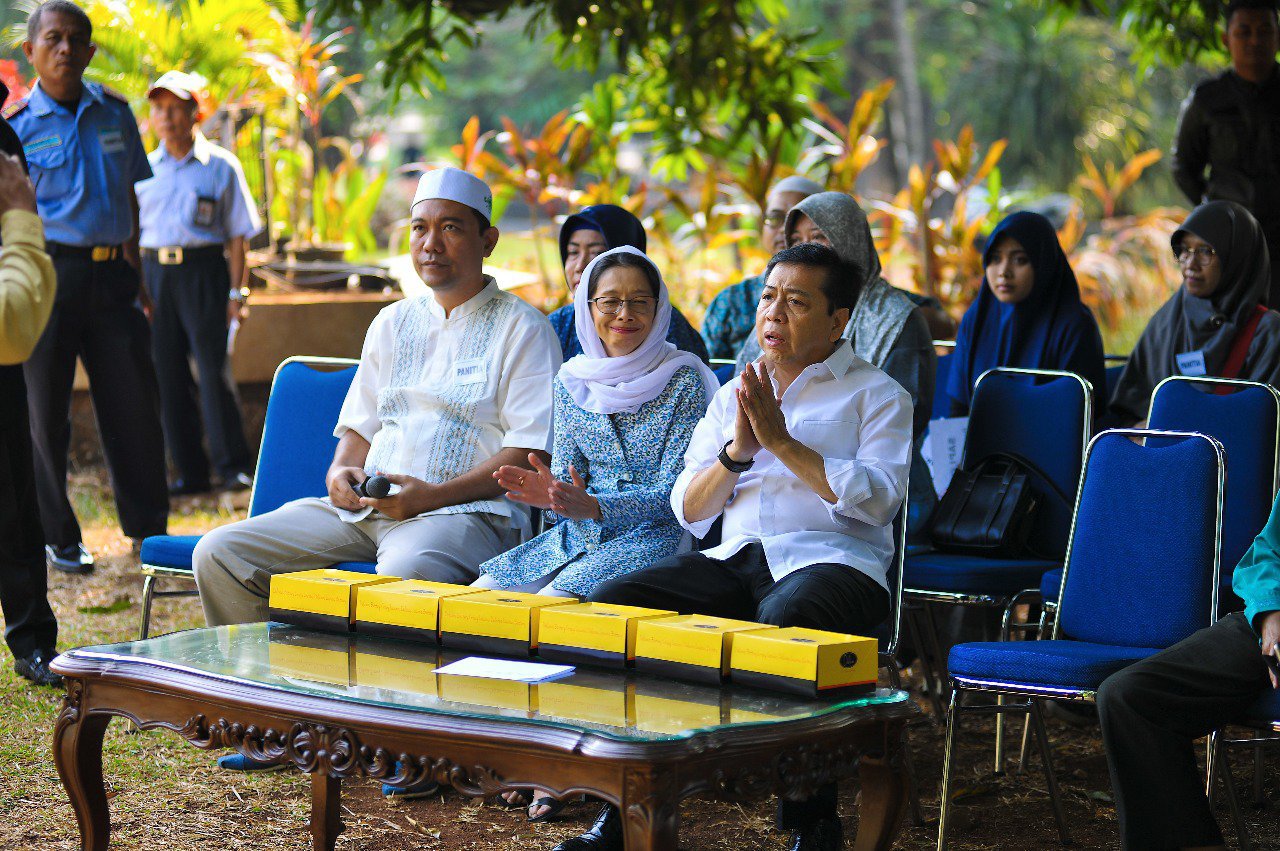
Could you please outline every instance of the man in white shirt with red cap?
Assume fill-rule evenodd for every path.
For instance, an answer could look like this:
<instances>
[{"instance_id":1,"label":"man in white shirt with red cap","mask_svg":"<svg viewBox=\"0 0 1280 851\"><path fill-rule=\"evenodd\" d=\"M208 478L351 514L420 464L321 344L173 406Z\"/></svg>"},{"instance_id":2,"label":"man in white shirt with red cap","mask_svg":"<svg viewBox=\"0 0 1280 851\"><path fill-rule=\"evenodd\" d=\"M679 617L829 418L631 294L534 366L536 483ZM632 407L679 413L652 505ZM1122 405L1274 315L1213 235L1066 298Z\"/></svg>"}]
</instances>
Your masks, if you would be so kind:
<instances>
[{"instance_id":1,"label":"man in white shirt with red cap","mask_svg":"<svg viewBox=\"0 0 1280 851\"><path fill-rule=\"evenodd\" d=\"M493 473L502 465L527 466L530 451L550 461L553 379L561 364L560 346L547 319L531 305L500 289L481 267L498 242L499 231L491 225L492 194L483 180L447 166L423 175L411 205L411 253L414 266L432 294L403 300L382 310L368 328L359 367L335 426L339 444L327 477L328 497L297 500L271 512L214 530L203 537L193 555L195 575L208 625L266 621L270 579L274 574L320 568L346 561L377 561L379 574L465 584L477 579L479 564L517 544L528 527L528 510L505 499ZM384 499L361 497L354 488L378 472L398 487Z\"/></svg>"}]
</instances>

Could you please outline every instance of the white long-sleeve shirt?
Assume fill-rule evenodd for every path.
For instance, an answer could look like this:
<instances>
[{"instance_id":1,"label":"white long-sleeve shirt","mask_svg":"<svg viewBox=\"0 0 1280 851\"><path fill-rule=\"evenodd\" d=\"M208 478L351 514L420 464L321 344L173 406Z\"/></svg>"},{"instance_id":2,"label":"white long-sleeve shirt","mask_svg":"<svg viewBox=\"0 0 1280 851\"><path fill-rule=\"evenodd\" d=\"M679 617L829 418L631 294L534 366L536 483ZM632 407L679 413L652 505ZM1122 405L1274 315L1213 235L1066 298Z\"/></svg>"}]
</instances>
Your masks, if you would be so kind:
<instances>
[{"instance_id":1,"label":"white long-sleeve shirt","mask_svg":"<svg viewBox=\"0 0 1280 851\"><path fill-rule=\"evenodd\" d=\"M807 367L782 394L781 407L790 434L824 458L827 481L839 501L829 504L766 449L757 454L752 468L741 475L723 511L722 543L704 552L710 558L726 559L751 542L761 543L775 581L800 568L821 563L847 564L887 587L886 574L893 552L892 522L905 496L912 445L912 406L909 395L883 372L854 355L847 341L842 340L825 361ZM716 518L690 522L684 511L685 494L695 475L717 462L719 451L734 435L738 378L718 390L705 417L696 428L685 457L685 468L674 486L671 499L677 519L696 537L704 537Z\"/></svg>"}]
</instances>

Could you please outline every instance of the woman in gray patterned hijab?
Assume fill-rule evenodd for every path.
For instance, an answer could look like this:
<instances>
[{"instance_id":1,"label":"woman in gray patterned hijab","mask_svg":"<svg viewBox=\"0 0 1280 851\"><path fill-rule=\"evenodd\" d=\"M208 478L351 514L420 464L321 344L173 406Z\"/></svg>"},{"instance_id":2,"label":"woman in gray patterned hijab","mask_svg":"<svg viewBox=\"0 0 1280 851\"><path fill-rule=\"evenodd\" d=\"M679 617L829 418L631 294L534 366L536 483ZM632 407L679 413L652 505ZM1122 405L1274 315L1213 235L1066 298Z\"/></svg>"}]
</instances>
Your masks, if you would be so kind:
<instances>
[{"instance_id":1,"label":"woman in gray patterned hijab","mask_svg":"<svg viewBox=\"0 0 1280 851\"><path fill-rule=\"evenodd\" d=\"M824 192L807 197L788 213L784 227L788 246L803 242L818 242L830 246L843 259L866 271L858 300L843 336L849 339L856 355L884 371L910 393L914 406L914 447L909 494L912 530L921 530L936 500L931 479L919 451L932 409L938 361L928 325L920 307L908 294L885 281L866 214L851 195L838 192ZM754 334L745 344L737 362L738 371L762 354Z\"/></svg>"}]
</instances>

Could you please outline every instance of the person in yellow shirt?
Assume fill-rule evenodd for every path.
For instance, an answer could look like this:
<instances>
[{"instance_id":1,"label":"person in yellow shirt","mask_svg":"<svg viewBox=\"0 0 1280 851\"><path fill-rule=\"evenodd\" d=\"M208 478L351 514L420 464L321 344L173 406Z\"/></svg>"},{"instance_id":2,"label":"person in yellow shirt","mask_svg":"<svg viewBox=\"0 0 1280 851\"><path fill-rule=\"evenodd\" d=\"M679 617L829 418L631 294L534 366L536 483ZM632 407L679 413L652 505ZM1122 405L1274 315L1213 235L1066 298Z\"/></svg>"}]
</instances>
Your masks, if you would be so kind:
<instances>
[{"instance_id":1,"label":"person in yellow shirt","mask_svg":"<svg viewBox=\"0 0 1280 851\"><path fill-rule=\"evenodd\" d=\"M15 672L39 685L60 686L62 678L47 666L56 654L57 621L47 600L47 580L43 535L37 507L26 390L21 362L31 354L50 316L56 289L54 268L45 248L43 227L36 213L35 189L27 177L20 142L4 120L0 118L0 605L5 621L5 639L14 657ZM0 103L7 93L0 84Z\"/></svg>"},{"instance_id":2,"label":"person in yellow shirt","mask_svg":"<svg viewBox=\"0 0 1280 851\"><path fill-rule=\"evenodd\" d=\"M50 316L56 289L56 278L50 257L45 251L43 228L34 207L34 192L19 158L0 153L0 330L0 365L16 365L26 360L34 348Z\"/></svg>"}]
</instances>

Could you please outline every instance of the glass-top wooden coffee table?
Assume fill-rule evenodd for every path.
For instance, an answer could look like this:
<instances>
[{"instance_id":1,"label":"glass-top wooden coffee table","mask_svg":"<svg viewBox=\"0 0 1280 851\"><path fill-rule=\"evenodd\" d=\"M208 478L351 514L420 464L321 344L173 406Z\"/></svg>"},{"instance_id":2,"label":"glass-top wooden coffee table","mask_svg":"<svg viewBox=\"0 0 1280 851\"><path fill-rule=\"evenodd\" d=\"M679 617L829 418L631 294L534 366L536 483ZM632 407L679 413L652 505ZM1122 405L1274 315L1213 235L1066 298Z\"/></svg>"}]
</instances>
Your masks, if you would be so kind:
<instances>
[{"instance_id":1,"label":"glass-top wooden coffee table","mask_svg":"<svg viewBox=\"0 0 1280 851\"><path fill-rule=\"evenodd\" d=\"M902 822L906 800L905 727L919 710L904 692L883 689L854 700L809 700L752 689L693 685L630 672L580 668L570 677L536 685L435 674L436 666L470 654L421 644L322 633L274 624L249 624L176 633L143 641L77 649L59 656L51 667L66 678L67 693L54 732L54 759L77 816L83 850L104 851L111 829L102 771L102 738L112 716L123 716L144 729L169 729L200 748L232 748L253 759L287 760L312 776L312 848L330 851L341 829L339 800L341 779L362 776L403 786L431 778L471 796L489 796L508 789L537 786L559 795L584 792L621 806L628 851L669 851L676 848L680 800L697 795L737 800L774 794L801 800L831 780L858 773L863 793L856 849L889 848Z\"/></svg>"}]
</instances>

